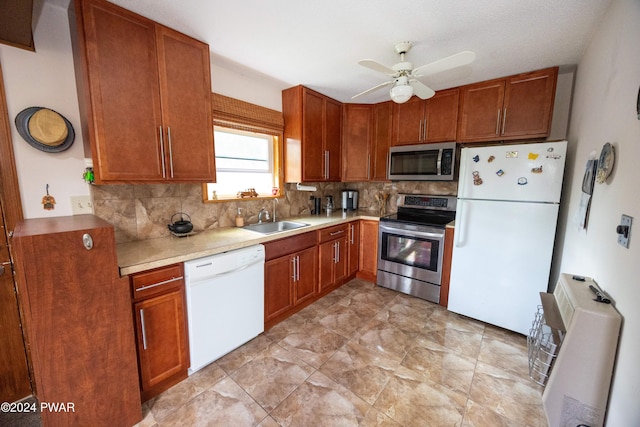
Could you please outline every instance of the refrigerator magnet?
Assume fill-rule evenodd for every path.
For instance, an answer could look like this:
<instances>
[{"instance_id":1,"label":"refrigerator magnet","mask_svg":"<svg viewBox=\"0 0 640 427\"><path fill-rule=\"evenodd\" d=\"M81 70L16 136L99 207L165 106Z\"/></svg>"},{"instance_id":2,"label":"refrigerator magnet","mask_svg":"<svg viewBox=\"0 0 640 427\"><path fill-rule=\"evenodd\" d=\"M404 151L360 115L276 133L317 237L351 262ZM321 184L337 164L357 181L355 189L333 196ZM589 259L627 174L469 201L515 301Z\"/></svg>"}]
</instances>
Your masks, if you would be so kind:
<instances>
[{"instance_id":1,"label":"refrigerator magnet","mask_svg":"<svg viewBox=\"0 0 640 427\"><path fill-rule=\"evenodd\" d=\"M506 154L506 158L518 158L518 151L507 151Z\"/></svg>"},{"instance_id":2,"label":"refrigerator magnet","mask_svg":"<svg viewBox=\"0 0 640 427\"><path fill-rule=\"evenodd\" d=\"M526 185L528 182L526 178L527 177L519 177L517 181L518 185Z\"/></svg>"},{"instance_id":3,"label":"refrigerator magnet","mask_svg":"<svg viewBox=\"0 0 640 427\"><path fill-rule=\"evenodd\" d=\"M490 163L494 161L495 160L495 156L491 155L487 160L488 163Z\"/></svg>"},{"instance_id":4,"label":"refrigerator magnet","mask_svg":"<svg viewBox=\"0 0 640 427\"><path fill-rule=\"evenodd\" d=\"M479 155L475 155L472 159L473 159L473 161L477 163L480 160Z\"/></svg>"},{"instance_id":5,"label":"refrigerator magnet","mask_svg":"<svg viewBox=\"0 0 640 427\"><path fill-rule=\"evenodd\" d=\"M530 152L528 155L528 160L536 160L538 158L539 154L537 153Z\"/></svg>"},{"instance_id":6,"label":"refrigerator magnet","mask_svg":"<svg viewBox=\"0 0 640 427\"><path fill-rule=\"evenodd\" d=\"M479 175L479 172L477 171L473 171L472 174L473 180L473 184L476 185L482 185L483 182Z\"/></svg>"},{"instance_id":7,"label":"refrigerator magnet","mask_svg":"<svg viewBox=\"0 0 640 427\"><path fill-rule=\"evenodd\" d=\"M543 171L543 166L541 165L542 166L532 168L531 171L532 173L537 174L541 174Z\"/></svg>"},{"instance_id":8,"label":"refrigerator magnet","mask_svg":"<svg viewBox=\"0 0 640 427\"><path fill-rule=\"evenodd\" d=\"M501 169L500 168L497 172L496 170L496 175L500 177L502 177L503 176L505 172Z\"/></svg>"}]
</instances>

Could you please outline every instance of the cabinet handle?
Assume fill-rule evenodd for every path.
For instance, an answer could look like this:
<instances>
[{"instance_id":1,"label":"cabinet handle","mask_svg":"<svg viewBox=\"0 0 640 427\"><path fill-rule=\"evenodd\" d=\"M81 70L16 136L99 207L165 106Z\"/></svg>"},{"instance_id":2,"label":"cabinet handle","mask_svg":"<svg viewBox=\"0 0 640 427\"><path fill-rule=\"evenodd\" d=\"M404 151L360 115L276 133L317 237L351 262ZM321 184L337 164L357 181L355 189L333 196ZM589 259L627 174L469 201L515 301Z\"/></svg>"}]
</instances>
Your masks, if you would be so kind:
<instances>
[{"instance_id":1,"label":"cabinet handle","mask_svg":"<svg viewBox=\"0 0 640 427\"><path fill-rule=\"evenodd\" d=\"M338 235L339 234L344 233L344 230L337 230L339 231L332 232L331 231L330 236Z\"/></svg>"},{"instance_id":2,"label":"cabinet handle","mask_svg":"<svg viewBox=\"0 0 640 427\"><path fill-rule=\"evenodd\" d=\"M136 292L145 290L149 289L168 283L181 280L183 279L183 276L179 276L181 277L177 277L159 282L153 284L140 287L135 290Z\"/></svg>"},{"instance_id":3,"label":"cabinet handle","mask_svg":"<svg viewBox=\"0 0 640 427\"><path fill-rule=\"evenodd\" d=\"M296 256L296 281L300 281L300 260L299 256Z\"/></svg>"},{"instance_id":4,"label":"cabinet handle","mask_svg":"<svg viewBox=\"0 0 640 427\"><path fill-rule=\"evenodd\" d=\"M146 331L144 313L144 309L141 309L140 312L141 328L142 332L143 348L145 351L147 348Z\"/></svg>"},{"instance_id":5,"label":"cabinet handle","mask_svg":"<svg viewBox=\"0 0 640 427\"><path fill-rule=\"evenodd\" d=\"M370 179L371 159L371 155L369 152L367 155L367 171L366 173L367 179Z\"/></svg>"},{"instance_id":6,"label":"cabinet handle","mask_svg":"<svg viewBox=\"0 0 640 427\"><path fill-rule=\"evenodd\" d=\"M425 119L421 121L423 122L422 130L421 139L423 141L427 140L426 139L427 129L427 120Z\"/></svg>"},{"instance_id":7,"label":"cabinet handle","mask_svg":"<svg viewBox=\"0 0 640 427\"><path fill-rule=\"evenodd\" d=\"M506 120L507 112L507 108L505 107L504 109L502 125L502 130L501 134L504 135L505 131Z\"/></svg>"},{"instance_id":8,"label":"cabinet handle","mask_svg":"<svg viewBox=\"0 0 640 427\"><path fill-rule=\"evenodd\" d=\"M336 263L339 263L340 261L340 241L336 242L337 255L336 259Z\"/></svg>"},{"instance_id":9,"label":"cabinet handle","mask_svg":"<svg viewBox=\"0 0 640 427\"><path fill-rule=\"evenodd\" d=\"M170 170L170 175L172 179L174 176L173 164L172 151L172 146L171 131L169 126L167 127L168 143L169 150Z\"/></svg>"},{"instance_id":10,"label":"cabinet handle","mask_svg":"<svg viewBox=\"0 0 640 427\"><path fill-rule=\"evenodd\" d=\"M328 150L327 149L324 153L325 163L325 179L329 179L329 168L330 170L329 163L330 159Z\"/></svg>"},{"instance_id":11,"label":"cabinet handle","mask_svg":"<svg viewBox=\"0 0 640 427\"><path fill-rule=\"evenodd\" d=\"M496 128L496 132L495 130L496 135L499 135L500 127L500 121L501 113L501 109L498 109L497 117Z\"/></svg>"},{"instance_id":12,"label":"cabinet handle","mask_svg":"<svg viewBox=\"0 0 640 427\"><path fill-rule=\"evenodd\" d=\"M162 178L166 178L165 160L164 143L163 131L162 126L159 127L160 143L161 154L162 172Z\"/></svg>"},{"instance_id":13,"label":"cabinet handle","mask_svg":"<svg viewBox=\"0 0 640 427\"><path fill-rule=\"evenodd\" d=\"M297 256L291 259L292 263L292 267L293 271L292 279L295 283L297 280Z\"/></svg>"},{"instance_id":14,"label":"cabinet handle","mask_svg":"<svg viewBox=\"0 0 640 427\"><path fill-rule=\"evenodd\" d=\"M350 239L350 243L353 245L354 243L355 227L352 223L350 226L351 235Z\"/></svg>"}]
</instances>

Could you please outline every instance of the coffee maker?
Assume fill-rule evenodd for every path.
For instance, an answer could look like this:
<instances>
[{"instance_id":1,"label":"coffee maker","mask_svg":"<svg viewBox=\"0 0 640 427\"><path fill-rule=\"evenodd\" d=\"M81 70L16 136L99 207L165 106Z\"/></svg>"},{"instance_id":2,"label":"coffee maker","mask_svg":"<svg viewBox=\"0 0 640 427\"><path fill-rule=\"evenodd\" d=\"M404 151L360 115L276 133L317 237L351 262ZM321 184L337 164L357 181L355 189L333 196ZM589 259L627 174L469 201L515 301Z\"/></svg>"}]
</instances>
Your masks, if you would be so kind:
<instances>
[{"instance_id":1,"label":"coffee maker","mask_svg":"<svg viewBox=\"0 0 640 427\"><path fill-rule=\"evenodd\" d=\"M347 210L354 211L358 209L358 190L342 190L342 209L346 212Z\"/></svg>"}]
</instances>

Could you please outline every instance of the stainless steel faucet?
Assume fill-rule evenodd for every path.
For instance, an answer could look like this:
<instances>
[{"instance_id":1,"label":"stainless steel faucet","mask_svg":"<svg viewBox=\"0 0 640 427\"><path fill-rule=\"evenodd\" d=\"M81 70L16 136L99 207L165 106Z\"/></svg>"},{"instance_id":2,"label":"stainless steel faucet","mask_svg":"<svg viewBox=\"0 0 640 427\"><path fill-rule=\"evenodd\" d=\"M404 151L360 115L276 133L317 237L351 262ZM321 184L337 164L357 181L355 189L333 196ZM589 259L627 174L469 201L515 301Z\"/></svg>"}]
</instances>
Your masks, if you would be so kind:
<instances>
[{"instance_id":1,"label":"stainless steel faucet","mask_svg":"<svg viewBox=\"0 0 640 427\"><path fill-rule=\"evenodd\" d=\"M264 207L260 209L258 216L258 224L261 224L263 216L265 216L265 220L270 220L269 213Z\"/></svg>"},{"instance_id":2,"label":"stainless steel faucet","mask_svg":"<svg viewBox=\"0 0 640 427\"><path fill-rule=\"evenodd\" d=\"M276 207L278 202L279 202L277 198L274 198L273 201L273 208L272 221L275 222L277 221L276 216L277 216Z\"/></svg>"}]
</instances>

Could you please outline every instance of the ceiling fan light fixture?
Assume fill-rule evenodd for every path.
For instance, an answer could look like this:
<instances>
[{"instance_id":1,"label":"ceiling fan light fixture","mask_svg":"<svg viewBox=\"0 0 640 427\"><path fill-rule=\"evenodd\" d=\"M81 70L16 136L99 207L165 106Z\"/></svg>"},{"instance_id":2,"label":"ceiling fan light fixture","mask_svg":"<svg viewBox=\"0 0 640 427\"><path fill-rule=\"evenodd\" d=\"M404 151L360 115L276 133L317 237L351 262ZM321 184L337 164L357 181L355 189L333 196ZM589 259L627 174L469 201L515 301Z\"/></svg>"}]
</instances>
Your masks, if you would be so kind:
<instances>
[{"instance_id":1,"label":"ceiling fan light fixture","mask_svg":"<svg viewBox=\"0 0 640 427\"><path fill-rule=\"evenodd\" d=\"M390 90L390 96L392 100L396 103L403 103L408 101L413 95L414 90L412 86L406 83L396 83Z\"/></svg>"}]
</instances>

